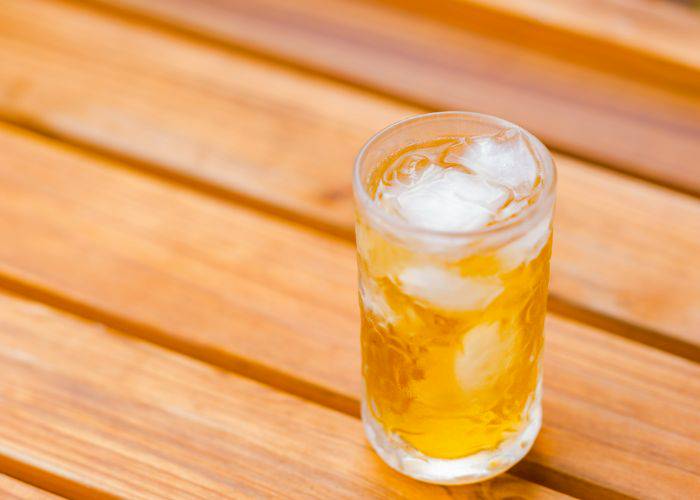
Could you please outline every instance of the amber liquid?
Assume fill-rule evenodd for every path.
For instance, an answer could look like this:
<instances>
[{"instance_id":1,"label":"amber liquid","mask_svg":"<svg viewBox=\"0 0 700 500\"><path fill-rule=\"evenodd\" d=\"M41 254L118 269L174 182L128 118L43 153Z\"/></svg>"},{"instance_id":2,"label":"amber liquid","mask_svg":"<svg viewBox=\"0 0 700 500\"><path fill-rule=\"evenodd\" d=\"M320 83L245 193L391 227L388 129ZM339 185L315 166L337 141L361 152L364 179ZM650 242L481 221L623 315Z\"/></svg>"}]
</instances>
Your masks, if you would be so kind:
<instances>
[{"instance_id":1,"label":"amber liquid","mask_svg":"<svg viewBox=\"0 0 700 500\"><path fill-rule=\"evenodd\" d=\"M546 241L536 254L516 265L504 263L498 247L456 257L433 252L418 254L372 227L360 216L357 224L362 322L363 371L368 409L387 434L399 437L409 446L429 457L449 459L468 456L480 451L495 449L507 438L522 429L541 377L540 359L542 350L551 246L551 229L545 237ZM407 293L401 281L401 270L417 266L430 266L475 285L496 283L500 286L483 304L465 308L451 305L437 305L422 297Z\"/></svg>"}]
</instances>

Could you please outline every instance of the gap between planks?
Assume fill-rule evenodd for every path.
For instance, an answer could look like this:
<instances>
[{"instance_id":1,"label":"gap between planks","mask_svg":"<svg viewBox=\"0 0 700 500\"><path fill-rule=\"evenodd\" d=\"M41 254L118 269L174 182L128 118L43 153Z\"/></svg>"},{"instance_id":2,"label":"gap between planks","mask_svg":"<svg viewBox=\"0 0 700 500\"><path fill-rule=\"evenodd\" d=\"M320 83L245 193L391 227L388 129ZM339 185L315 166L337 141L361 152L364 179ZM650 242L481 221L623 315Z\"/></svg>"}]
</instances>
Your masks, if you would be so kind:
<instances>
[{"instance_id":1,"label":"gap between planks","mask_svg":"<svg viewBox=\"0 0 700 500\"><path fill-rule=\"evenodd\" d=\"M26 283L0 272L0 289L71 314L121 332L129 336L149 342L164 348L248 378L315 403L354 417L360 417L359 402L351 397L259 363L249 358L233 356L230 352L223 352L207 345L182 340L150 325L132 320L86 304L60 293L32 284Z\"/></svg>"},{"instance_id":2,"label":"gap between planks","mask_svg":"<svg viewBox=\"0 0 700 500\"><path fill-rule=\"evenodd\" d=\"M120 498L66 477L60 476L50 471L35 466L28 462L23 462L5 455L0 455L0 479L3 474L20 482L17 488L17 497L10 496L10 499L33 500L55 500L61 498L77 498L101 500L116 500ZM0 493L6 494L0 483ZM6 496L2 496L3 500L7 500Z\"/></svg>"}]
</instances>

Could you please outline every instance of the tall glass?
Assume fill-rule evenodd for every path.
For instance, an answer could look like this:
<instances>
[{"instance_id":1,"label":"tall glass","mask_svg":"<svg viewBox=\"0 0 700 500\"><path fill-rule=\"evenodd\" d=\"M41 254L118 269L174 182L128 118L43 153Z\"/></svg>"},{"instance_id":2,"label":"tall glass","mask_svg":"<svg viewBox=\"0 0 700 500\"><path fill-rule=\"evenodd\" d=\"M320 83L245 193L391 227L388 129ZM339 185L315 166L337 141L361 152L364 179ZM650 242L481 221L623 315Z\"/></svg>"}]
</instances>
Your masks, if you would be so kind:
<instances>
[{"instance_id":1,"label":"tall glass","mask_svg":"<svg viewBox=\"0 0 700 500\"><path fill-rule=\"evenodd\" d=\"M555 195L556 170L549 152L535 137L511 123L485 115L462 112L442 112L413 117L389 126L370 139L356 159L354 179L357 219L356 227L362 330L363 381L362 416L366 433L375 450L390 466L416 479L443 484L460 484L484 480L508 469L529 451L541 427L541 363L552 235L551 221ZM491 175L489 153L496 168L519 175L499 148L504 143L518 154L529 153L528 166L536 166L537 178L517 195L510 215L464 230L451 228L449 222L437 217L436 228L414 223L388 210L379 202L378 187L405 174L430 163L419 154L434 155L449 167L455 148L473 147L487 141L474 161L478 174ZM443 218L453 217L448 198L417 208L446 211ZM398 158L410 167L388 171ZM401 209L411 211L411 197L402 199ZM492 136L497 146L489 150Z\"/></svg>"}]
</instances>

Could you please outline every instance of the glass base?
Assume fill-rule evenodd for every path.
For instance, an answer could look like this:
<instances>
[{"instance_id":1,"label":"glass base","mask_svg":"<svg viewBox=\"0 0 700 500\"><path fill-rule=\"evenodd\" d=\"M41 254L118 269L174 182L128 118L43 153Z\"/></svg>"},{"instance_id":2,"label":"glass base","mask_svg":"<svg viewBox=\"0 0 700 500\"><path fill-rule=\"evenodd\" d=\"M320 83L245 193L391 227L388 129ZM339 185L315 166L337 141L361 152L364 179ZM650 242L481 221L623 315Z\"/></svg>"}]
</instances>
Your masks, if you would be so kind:
<instances>
[{"instance_id":1,"label":"glass base","mask_svg":"<svg viewBox=\"0 0 700 500\"><path fill-rule=\"evenodd\" d=\"M537 396L531 405L526 420L527 424L519 433L508 438L497 449L484 451L460 459L445 459L431 458L412 448L398 436L387 434L371 413L363 401L362 410L362 417L366 435L378 455L392 468L408 476L421 481L438 484L450 485L474 483L489 479L507 470L523 458L530 450L541 428L542 414L539 390Z\"/></svg>"}]
</instances>

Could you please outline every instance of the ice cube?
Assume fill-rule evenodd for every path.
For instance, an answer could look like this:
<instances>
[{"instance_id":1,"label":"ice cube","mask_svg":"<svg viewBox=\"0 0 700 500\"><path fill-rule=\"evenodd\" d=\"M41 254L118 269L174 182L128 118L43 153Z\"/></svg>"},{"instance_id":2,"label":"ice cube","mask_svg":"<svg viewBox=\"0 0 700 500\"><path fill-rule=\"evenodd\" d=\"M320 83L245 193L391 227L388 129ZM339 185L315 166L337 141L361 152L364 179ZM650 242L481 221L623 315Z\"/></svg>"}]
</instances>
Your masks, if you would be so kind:
<instances>
[{"instance_id":1,"label":"ice cube","mask_svg":"<svg viewBox=\"0 0 700 500\"><path fill-rule=\"evenodd\" d=\"M550 216L546 216L540 221L527 231L524 235L501 248L498 252L503 271L507 272L516 268L523 263L527 263L537 257L549 239L550 233Z\"/></svg>"},{"instance_id":2,"label":"ice cube","mask_svg":"<svg viewBox=\"0 0 700 500\"><path fill-rule=\"evenodd\" d=\"M496 134L491 135L474 137L452 147L445 157L445 161L458 163L475 173L476 175L512 189L517 197L525 197L531 192L539 173L535 154L523 133L517 129L504 129Z\"/></svg>"},{"instance_id":3,"label":"ice cube","mask_svg":"<svg viewBox=\"0 0 700 500\"><path fill-rule=\"evenodd\" d=\"M360 286L359 288L363 306L367 310L372 312L379 320L383 324L394 322L396 316L387 301L383 291L379 285L372 278L368 278L360 281Z\"/></svg>"},{"instance_id":4,"label":"ice cube","mask_svg":"<svg viewBox=\"0 0 700 500\"><path fill-rule=\"evenodd\" d=\"M445 310L462 311L480 310L488 306L503 290L502 282L495 276L475 277L463 277L439 267L431 266L406 268L398 277L399 285L404 293L421 300L431 305Z\"/></svg>"},{"instance_id":5,"label":"ice cube","mask_svg":"<svg viewBox=\"0 0 700 500\"><path fill-rule=\"evenodd\" d=\"M482 388L497 377L501 368L507 360L510 348L509 341L510 337L501 338L499 322L478 325L469 330L464 336L460 348L455 357L454 366L456 378L461 388L465 391L470 391Z\"/></svg>"},{"instance_id":6,"label":"ice cube","mask_svg":"<svg viewBox=\"0 0 700 500\"><path fill-rule=\"evenodd\" d=\"M416 171L412 177L404 182L380 185L376 196L384 209L396 214L415 226L436 230L451 231L468 230L483 227L495 218L500 208L508 201L510 194L506 188L493 184L487 180L463 171L457 168L442 167L431 164L425 168Z\"/></svg>"}]
</instances>

